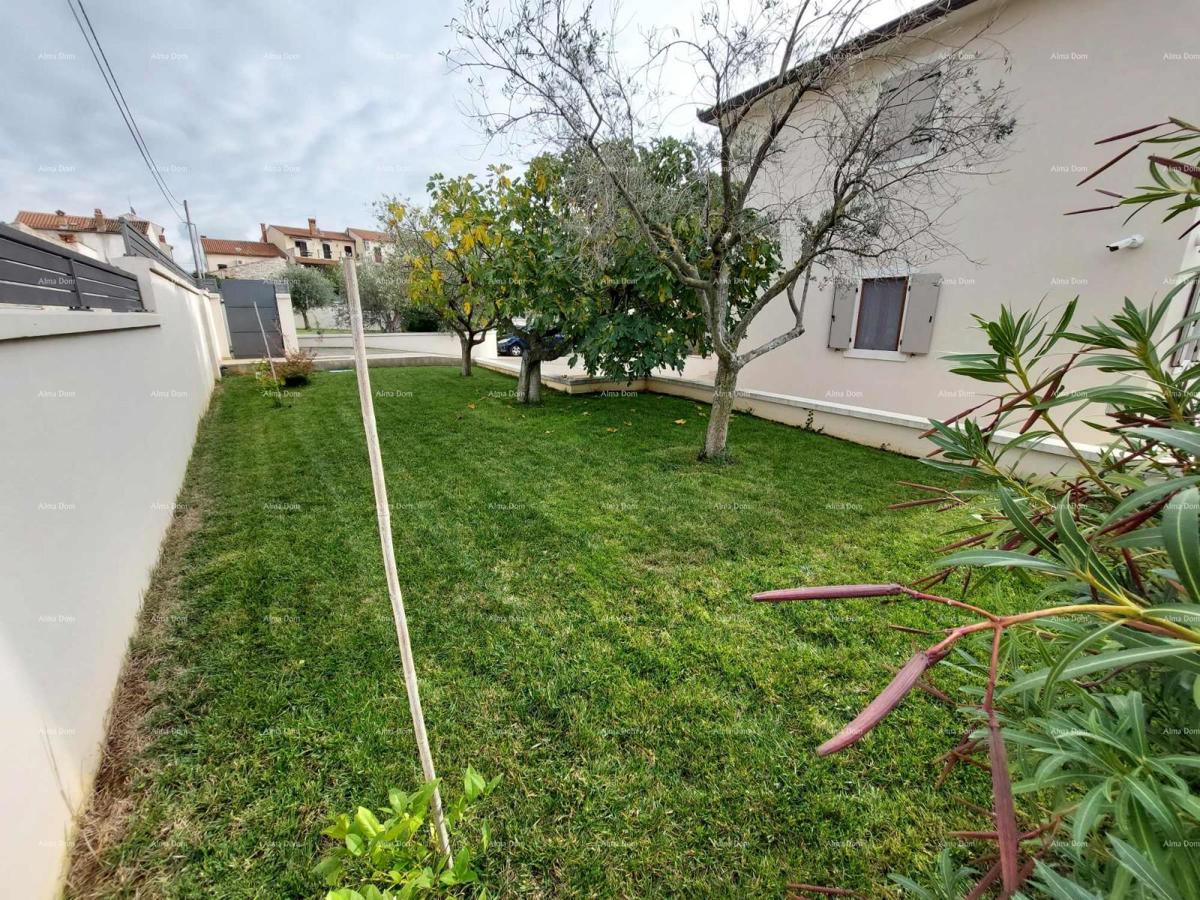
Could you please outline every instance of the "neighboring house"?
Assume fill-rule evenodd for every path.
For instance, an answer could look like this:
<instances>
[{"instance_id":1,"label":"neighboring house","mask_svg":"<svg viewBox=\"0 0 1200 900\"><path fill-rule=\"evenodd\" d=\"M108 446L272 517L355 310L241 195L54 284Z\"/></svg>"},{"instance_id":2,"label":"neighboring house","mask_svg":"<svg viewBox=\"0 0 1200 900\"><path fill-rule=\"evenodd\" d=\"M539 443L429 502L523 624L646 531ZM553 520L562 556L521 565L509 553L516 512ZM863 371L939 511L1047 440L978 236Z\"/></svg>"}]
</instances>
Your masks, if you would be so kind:
<instances>
[{"instance_id":1,"label":"neighboring house","mask_svg":"<svg viewBox=\"0 0 1200 900\"><path fill-rule=\"evenodd\" d=\"M355 257L354 240L347 231L330 231L319 229L315 218L309 218L307 227L260 224L263 241L273 244L284 252L289 262L314 266L335 266L342 258Z\"/></svg>"},{"instance_id":2,"label":"neighboring house","mask_svg":"<svg viewBox=\"0 0 1200 900\"><path fill-rule=\"evenodd\" d=\"M348 228L347 232L354 242L356 258L369 262L381 263L394 251L396 244L388 233L374 230L354 228Z\"/></svg>"},{"instance_id":3,"label":"neighboring house","mask_svg":"<svg viewBox=\"0 0 1200 900\"><path fill-rule=\"evenodd\" d=\"M861 44L856 86L885 89L898 59L936 73L939 57L965 42L981 51L980 79L1004 79L1018 125L1000 172L986 177L967 175L943 231L960 253L885 269L862 263L839 287L833 278L814 284L807 297L805 334L750 363L739 376L740 407L770 418L819 427L832 434L917 454L932 449L918 438L929 417L946 418L985 399L986 386L951 373L945 354L987 349L973 316L995 317L1004 303L1018 310L1060 306L1078 295L1081 323L1112 315L1127 296L1142 306L1162 297L1181 268L1200 264L1197 233L1183 241L1176 238L1186 225L1160 225L1154 211L1126 226L1119 211L1064 218L1064 212L1109 203L1091 190L1095 186L1129 192L1147 181L1146 148L1119 162L1092 183L1078 188L1077 182L1110 158L1121 145L1093 146L1098 139L1195 111L1187 97L1195 73L1187 42L1200 31L1200 5L1193 0L1162 0L1152 11L1120 0L944 0L923 9L938 11L934 21L912 28L904 18L880 28ZM801 197L813 162L790 150L758 183L771 186L775 203ZM780 296L757 318L742 349L748 350L791 328L793 318L786 298ZM763 84L736 97L734 103L756 105L747 121L761 114L771 88ZM1146 235L1143 247L1111 251L1107 246L1138 231ZM710 359L689 362L687 376L711 381ZM1181 296L1167 326L1177 325L1191 299ZM1085 441L1096 433L1077 420L1071 435ZM792 116L799 130L810 111L803 106ZM785 256L795 257L797 247L785 237ZM1095 381L1111 381L1111 376L1095 372ZM700 118L713 125L711 109Z\"/></svg>"},{"instance_id":4,"label":"neighboring house","mask_svg":"<svg viewBox=\"0 0 1200 900\"><path fill-rule=\"evenodd\" d=\"M206 274L222 274L228 277L235 277L232 271L253 264L256 271L281 271L286 262L286 255L280 248L269 242L211 238L201 235L201 244L207 263ZM240 277L266 277L262 275L241 275Z\"/></svg>"},{"instance_id":5,"label":"neighboring house","mask_svg":"<svg viewBox=\"0 0 1200 900\"><path fill-rule=\"evenodd\" d=\"M173 258L173 248L166 238L165 229L160 225L138 217L133 213L115 218L105 216L100 208L96 208L92 216L69 215L60 209L51 213L22 210L17 213L13 224L21 230L97 259L110 263L126 254L125 245L121 233L122 220L127 222L149 240L169 258Z\"/></svg>"}]
</instances>

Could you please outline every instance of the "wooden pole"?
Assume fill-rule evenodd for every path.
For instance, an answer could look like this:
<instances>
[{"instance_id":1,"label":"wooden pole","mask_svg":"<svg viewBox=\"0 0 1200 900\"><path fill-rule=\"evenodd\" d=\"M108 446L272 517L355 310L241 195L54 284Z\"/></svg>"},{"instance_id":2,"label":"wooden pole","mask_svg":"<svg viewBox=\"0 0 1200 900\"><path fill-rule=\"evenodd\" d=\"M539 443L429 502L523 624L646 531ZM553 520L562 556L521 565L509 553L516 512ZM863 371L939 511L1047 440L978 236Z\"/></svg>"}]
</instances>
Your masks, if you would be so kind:
<instances>
[{"instance_id":1,"label":"wooden pole","mask_svg":"<svg viewBox=\"0 0 1200 900\"><path fill-rule=\"evenodd\" d=\"M264 352L269 365L273 381L275 382L277 391L282 388L277 376L268 340L258 307L256 300L253 304L260 330L264 343Z\"/></svg>"},{"instance_id":2,"label":"wooden pole","mask_svg":"<svg viewBox=\"0 0 1200 900\"><path fill-rule=\"evenodd\" d=\"M395 557L384 473L374 411L365 347L365 339L355 261L345 257L343 264L360 401L373 481L378 525L389 593L401 656L407 695L421 764L426 782L433 782L436 777L419 695L419 688L412 655L406 616ZM433 820L441 849L452 866L453 862L439 789L434 789L431 806Z\"/></svg>"}]
</instances>

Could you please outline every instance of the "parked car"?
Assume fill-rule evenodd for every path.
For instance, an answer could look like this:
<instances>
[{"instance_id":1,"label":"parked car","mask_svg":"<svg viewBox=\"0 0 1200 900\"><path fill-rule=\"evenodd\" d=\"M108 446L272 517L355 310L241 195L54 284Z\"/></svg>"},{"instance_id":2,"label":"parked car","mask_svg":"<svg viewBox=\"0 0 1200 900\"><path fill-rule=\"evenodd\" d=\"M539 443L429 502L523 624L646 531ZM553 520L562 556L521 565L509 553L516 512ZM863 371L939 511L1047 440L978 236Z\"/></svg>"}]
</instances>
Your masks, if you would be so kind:
<instances>
[{"instance_id":1,"label":"parked car","mask_svg":"<svg viewBox=\"0 0 1200 900\"><path fill-rule=\"evenodd\" d=\"M511 334L497 340L497 351L499 356L523 356L528 348L527 342L518 335ZM547 344L552 347L556 347L564 342L564 338L560 332L554 331L547 336Z\"/></svg>"},{"instance_id":2,"label":"parked car","mask_svg":"<svg viewBox=\"0 0 1200 900\"><path fill-rule=\"evenodd\" d=\"M499 356L522 356L527 348L525 343L518 335L509 335L502 338L497 341L497 351Z\"/></svg>"}]
</instances>

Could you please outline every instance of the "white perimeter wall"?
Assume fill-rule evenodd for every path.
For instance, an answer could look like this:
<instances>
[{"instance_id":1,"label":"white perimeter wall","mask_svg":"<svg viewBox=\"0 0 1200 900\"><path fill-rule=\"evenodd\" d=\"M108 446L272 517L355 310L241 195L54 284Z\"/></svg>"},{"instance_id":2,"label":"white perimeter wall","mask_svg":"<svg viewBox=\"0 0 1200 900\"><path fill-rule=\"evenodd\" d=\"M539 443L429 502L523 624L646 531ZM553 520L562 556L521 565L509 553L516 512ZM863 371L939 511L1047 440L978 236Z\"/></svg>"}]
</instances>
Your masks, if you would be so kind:
<instances>
[{"instance_id":1,"label":"white perimeter wall","mask_svg":"<svg viewBox=\"0 0 1200 900\"><path fill-rule=\"evenodd\" d=\"M366 344L369 349L438 354L460 358L461 346L457 335L447 332L405 332L401 333L366 333ZM346 349L348 353L352 347L352 337L348 334L333 334L311 335L300 335L300 345L305 348ZM496 333L492 331L485 336L484 342L473 349L472 358L494 358L496 354Z\"/></svg>"},{"instance_id":2,"label":"white perimeter wall","mask_svg":"<svg viewBox=\"0 0 1200 900\"><path fill-rule=\"evenodd\" d=\"M106 714L141 601L185 473L200 416L205 412L218 372L214 322L208 297L141 259L123 258L113 263L137 275L149 314L33 310L0 305L0 623L0 719L4 724L0 755L0 861L5 895L38 899L56 896L70 839L73 815L87 796L97 766Z\"/></svg>"}]
</instances>

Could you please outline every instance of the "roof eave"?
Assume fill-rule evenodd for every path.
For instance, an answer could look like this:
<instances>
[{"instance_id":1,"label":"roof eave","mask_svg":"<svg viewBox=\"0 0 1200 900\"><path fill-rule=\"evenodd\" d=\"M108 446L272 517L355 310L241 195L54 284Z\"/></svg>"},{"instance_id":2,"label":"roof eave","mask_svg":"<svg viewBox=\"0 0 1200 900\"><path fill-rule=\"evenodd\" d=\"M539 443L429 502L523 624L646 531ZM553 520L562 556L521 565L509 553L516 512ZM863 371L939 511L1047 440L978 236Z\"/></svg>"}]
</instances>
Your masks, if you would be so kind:
<instances>
[{"instance_id":1,"label":"roof eave","mask_svg":"<svg viewBox=\"0 0 1200 900\"><path fill-rule=\"evenodd\" d=\"M922 6L866 32L847 42L787 71L781 80L774 78L760 83L716 105L697 111L696 116L703 124L713 124L719 116L755 102L765 96L794 82L805 69L819 64L836 53L858 53L870 49L896 37L938 20L978 1L974 0L934 0Z\"/></svg>"}]
</instances>

